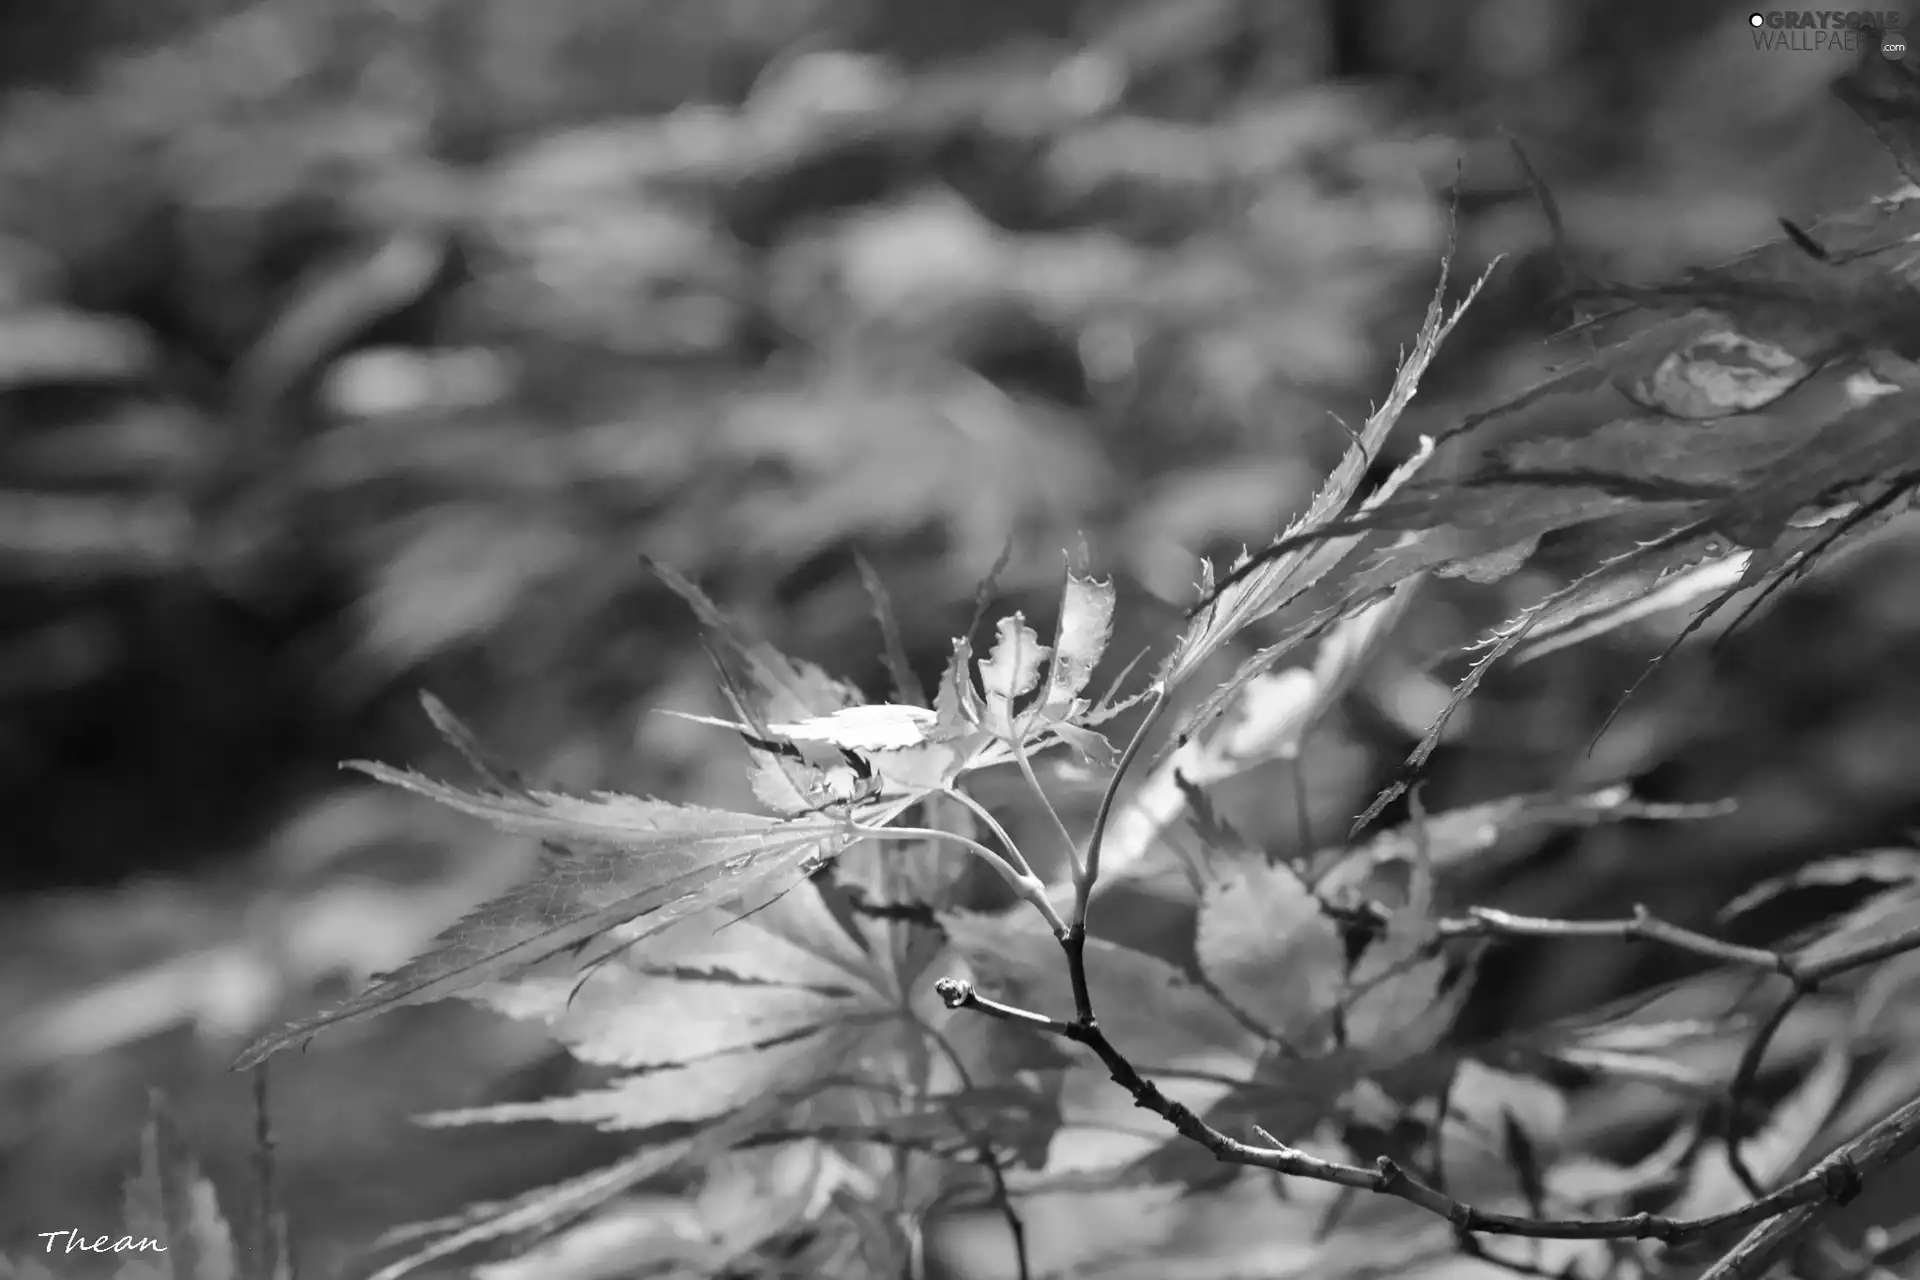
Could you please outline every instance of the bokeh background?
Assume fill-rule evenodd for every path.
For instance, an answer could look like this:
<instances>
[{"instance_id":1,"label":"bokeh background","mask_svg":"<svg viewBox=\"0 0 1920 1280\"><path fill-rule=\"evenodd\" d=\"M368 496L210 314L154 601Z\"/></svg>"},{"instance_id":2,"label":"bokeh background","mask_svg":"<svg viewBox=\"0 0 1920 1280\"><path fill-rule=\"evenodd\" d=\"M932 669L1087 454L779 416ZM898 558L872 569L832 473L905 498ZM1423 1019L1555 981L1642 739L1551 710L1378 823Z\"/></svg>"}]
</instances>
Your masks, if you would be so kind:
<instances>
[{"instance_id":1,"label":"bokeh background","mask_svg":"<svg viewBox=\"0 0 1920 1280\"><path fill-rule=\"evenodd\" d=\"M654 712L714 709L695 623L640 559L669 562L786 650L887 692L859 556L889 587L913 662L931 680L1003 547L1002 600L1048 627L1064 548L1081 534L1121 587L1120 655L1166 642L1204 556L1268 538L1305 503L1413 336L1456 212L1460 279L1503 258L1383 460L1547 368L1559 322L1545 221L1505 138L1521 140L1593 269L1636 280L1725 256L1893 185L1894 169L1827 91L1846 54L1755 50L1743 8L1698 0L326 0L15 0L0 7L0 1245L112 1219L149 1084L172 1093L217 1179L245 1185L249 1090L223 1068L240 1042L391 965L531 867L532 849L336 769L357 756L452 772L416 700L428 688L546 785L743 803L737 743ZM1625 778L1647 800L1737 800L1726 817L1532 837L1460 893L1537 913L1649 907L1693 924L1750 882L1822 854L1909 839L1920 805L1920 541L1909 518L1805 583L1745 630L1671 661L1590 750L1595 730L1680 620L1665 618L1491 678L1433 763L1427 807ZM425 1133L412 1113L564 1088L572 1068L537 1034L454 1001L331 1033L277 1070L282 1184L308 1277L352 1274L355 1253L384 1228L566 1175L620 1150L613 1139L549 1127ZM1430 661L1538 592L1548 568L1489 587L1444 582L1425 592L1384 660L1311 743L1303 773L1316 830L1331 840L1391 775L1457 670ZM1481 1032L1577 1011L1665 976L1636 951L1603 946L1497 956L1467 1018ZM1268 775L1230 799L1241 828L1290 848L1298 827Z\"/></svg>"}]
</instances>

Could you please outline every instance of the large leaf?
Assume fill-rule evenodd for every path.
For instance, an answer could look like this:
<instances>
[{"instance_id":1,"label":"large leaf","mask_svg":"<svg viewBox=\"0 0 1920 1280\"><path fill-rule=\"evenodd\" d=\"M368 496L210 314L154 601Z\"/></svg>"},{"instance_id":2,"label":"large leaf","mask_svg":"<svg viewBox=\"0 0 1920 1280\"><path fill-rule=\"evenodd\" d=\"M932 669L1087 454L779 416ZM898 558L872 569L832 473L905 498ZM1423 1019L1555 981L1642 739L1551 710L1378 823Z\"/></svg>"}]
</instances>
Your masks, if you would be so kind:
<instances>
[{"instance_id":1,"label":"large leaf","mask_svg":"<svg viewBox=\"0 0 1920 1280\"><path fill-rule=\"evenodd\" d=\"M1221 996L1278 1040L1290 1040L1340 1003L1346 968L1345 942L1297 873L1287 866L1236 866L1208 887L1200 907L1195 951L1202 969Z\"/></svg>"},{"instance_id":2,"label":"large leaf","mask_svg":"<svg viewBox=\"0 0 1920 1280\"><path fill-rule=\"evenodd\" d=\"M327 1026L364 1019L400 1005L438 1000L485 982L510 977L564 950L582 947L615 927L646 915L645 925L621 938L622 946L659 932L695 913L735 897L757 893L770 897L802 879L811 860L843 845L841 820L821 815L783 820L609 794L580 798L537 792L515 797L468 792L404 771L363 763L369 775L480 818L502 830L576 847L581 853L545 859L537 878L480 907L437 937L433 948L354 998L260 1039L239 1056L235 1069L244 1069Z\"/></svg>"}]
</instances>

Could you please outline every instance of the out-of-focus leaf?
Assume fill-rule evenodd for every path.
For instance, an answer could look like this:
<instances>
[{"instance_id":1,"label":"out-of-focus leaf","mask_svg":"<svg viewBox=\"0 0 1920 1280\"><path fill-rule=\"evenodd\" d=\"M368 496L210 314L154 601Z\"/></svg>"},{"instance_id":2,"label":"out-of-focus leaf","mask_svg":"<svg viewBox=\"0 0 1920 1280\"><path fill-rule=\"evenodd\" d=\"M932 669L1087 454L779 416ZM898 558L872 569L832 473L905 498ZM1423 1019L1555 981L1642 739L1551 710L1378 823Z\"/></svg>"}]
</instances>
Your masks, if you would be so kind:
<instances>
[{"instance_id":1,"label":"out-of-focus leaf","mask_svg":"<svg viewBox=\"0 0 1920 1280\"><path fill-rule=\"evenodd\" d=\"M1788 875L1764 881L1741 894L1721 909L1717 916L1722 922L1729 921L1787 893L1807 888L1835 887L1865 882L1891 885L1906 884L1920 879L1920 851L1898 848L1885 848L1811 863Z\"/></svg>"},{"instance_id":2,"label":"out-of-focus leaf","mask_svg":"<svg viewBox=\"0 0 1920 1280\"><path fill-rule=\"evenodd\" d=\"M1176 1065L1185 1059L1226 1050L1251 1060L1258 1054L1259 1038L1239 1023L1200 986L1169 962L1103 939L1088 940L1086 967L1096 1013L1104 1030L1131 1059L1143 1065ZM1072 1017L1073 1003L1063 952L1039 914L1022 908L1005 914L953 913L940 917L957 954L967 962L982 993L1053 1017Z\"/></svg>"},{"instance_id":3,"label":"out-of-focus leaf","mask_svg":"<svg viewBox=\"0 0 1920 1280\"><path fill-rule=\"evenodd\" d=\"M1791 958L1799 965L1818 964L1859 949L1892 941L1920 930L1920 882L1907 882L1880 893L1838 919L1818 927L1815 937L1793 953Z\"/></svg>"},{"instance_id":4,"label":"out-of-focus leaf","mask_svg":"<svg viewBox=\"0 0 1920 1280\"><path fill-rule=\"evenodd\" d=\"M57 1276L36 1258L28 1254L22 1262L15 1263L3 1253L0 1253L0 1280L60 1280Z\"/></svg>"},{"instance_id":5,"label":"out-of-focus leaf","mask_svg":"<svg viewBox=\"0 0 1920 1280\"><path fill-rule=\"evenodd\" d=\"M438 1237L381 1268L370 1280L398 1280L433 1262L481 1244L538 1233L572 1221L631 1188L657 1176L694 1154L724 1150L723 1137L736 1137L762 1116L750 1111L721 1122L719 1128L700 1137L645 1147L620 1161L564 1181L532 1190L506 1201L474 1204L449 1218L414 1224L390 1233L381 1243L394 1245Z\"/></svg>"},{"instance_id":6,"label":"out-of-focus leaf","mask_svg":"<svg viewBox=\"0 0 1920 1280\"><path fill-rule=\"evenodd\" d=\"M1770 1189L1792 1173L1822 1132L1847 1083L1851 1062L1850 1045L1844 1040L1831 1044L1807 1077L1782 1101L1763 1129L1742 1141L1739 1151L1759 1186ZM1705 1216L1737 1208L1751 1198L1733 1169L1723 1144L1711 1144L1702 1156L1686 1192L1670 1212L1683 1217Z\"/></svg>"},{"instance_id":7,"label":"out-of-focus leaf","mask_svg":"<svg viewBox=\"0 0 1920 1280\"><path fill-rule=\"evenodd\" d=\"M1196 953L1202 970L1222 996L1276 1038L1289 1041L1341 1002L1347 957L1343 940L1297 873L1285 866L1235 866L1206 889L1197 919Z\"/></svg>"},{"instance_id":8,"label":"out-of-focus leaf","mask_svg":"<svg viewBox=\"0 0 1920 1280\"><path fill-rule=\"evenodd\" d=\"M124 1229L129 1237L153 1240L162 1252L133 1251L124 1256L115 1280L234 1280L238 1274L233 1239L212 1184L206 1178L157 1090L151 1095L149 1116L141 1132L139 1167L125 1185Z\"/></svg>"},{"instance_id":9,"label":"out-of-focus leaf","mask_svg":"<svg viewBox=\"0 0 1920 1280\"><path fill-rule=\"evenodd\" d=\"M23 311L0 310L0 392L38 386L125 382L146 377L155 370L159 356L149 335L134 323L114 317L48 308L36 308Z\"/></svg>"}]
</instances>

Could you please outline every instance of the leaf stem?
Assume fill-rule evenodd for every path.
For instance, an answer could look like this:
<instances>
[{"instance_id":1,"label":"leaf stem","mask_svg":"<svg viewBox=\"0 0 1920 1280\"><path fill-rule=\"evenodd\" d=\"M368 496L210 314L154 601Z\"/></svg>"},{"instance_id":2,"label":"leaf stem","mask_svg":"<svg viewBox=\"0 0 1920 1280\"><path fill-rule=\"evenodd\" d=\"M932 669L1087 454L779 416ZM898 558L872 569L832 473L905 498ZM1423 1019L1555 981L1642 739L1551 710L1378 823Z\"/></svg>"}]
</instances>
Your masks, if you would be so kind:
<instances>
[{"instance_id":1,"label":"leaf stem","mask_svg":"<svg viewBox=\"0 0 1920 1280\"><path fill-rule=\"evenodd\" d=\"M1019 871L1003 857L987 846L969 837L935 828L909 827L887 827L882 829L856 829L863 835L873 838L920 838L949 841L964 846L985 860L996 869L1020 897L1038 909L1058 936L1068 928L1048 896L1045 884L1029 870Z\"/></svg>"},{"instance_id":2,"label":"leaf stem","mask_svg":"<svg viewBox=\"0 0 1920 1280\"><path fill-rule=\"evenodd\" d=\"M1099 878L1101 848L1119 791L1125 777L1168 704L1168 687L1163 681L1154 688L1148 708L1140 724L1122 752L1097 809L1083 865L1076 866L1072 926L1084 936L1091 897Z\"/></svg>"}]
</instances>

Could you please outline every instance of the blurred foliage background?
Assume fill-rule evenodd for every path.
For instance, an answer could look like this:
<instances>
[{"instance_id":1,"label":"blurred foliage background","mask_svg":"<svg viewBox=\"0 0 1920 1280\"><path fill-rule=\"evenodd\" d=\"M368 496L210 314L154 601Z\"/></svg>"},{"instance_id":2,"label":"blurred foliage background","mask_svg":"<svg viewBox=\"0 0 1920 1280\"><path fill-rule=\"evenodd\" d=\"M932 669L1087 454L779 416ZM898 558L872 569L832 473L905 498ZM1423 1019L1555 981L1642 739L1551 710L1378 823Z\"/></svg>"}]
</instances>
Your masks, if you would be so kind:
<instances>
[{"instance_id":1,"label":"blurred foliage background","mask_svg":"<svg viewBox=\"0 0 1920 1280\"><path fill-rule=\"evenodd\" d=\"M1555 357L1554 270L1543 220L1504 136L1517 136L1561 203L1575 247L1608 275L1639 280L1726 255L1888 187L1894 170L1826 91L1846 55L1755 50L1740 7L1611 0L983 0L944 6L902 0L78 0L0 5L0 950L0 1243L109 1216L149 1082L180 1098L217 1177L242 1173L247 1086L220 1072L240 1040L395 963L530 866L531 848L337 771L349 756L451 768L415 699L430 688L540 781L742 804L738 745L652 710L715 710L694 620L641 566L643 553L677 567L790 651L886 692L859 556L892 591L913 662L933 679L988 567L1011 544L1000 591L1047 626L1065 547L1081 532L1122 588L1120 654L1167 640L1203 556L1265 540L1303 504L1413 335L1456 209L1462 276L1506 255L1401 431L1398 446L1536 378ZM1669 619L1494 676L1434 763L1428 806L1626 778L1648 799L1739 801L1709 823L1627 824L1535 840L1459 893L1522 910L1601 912L1635 903L1695 924L1745 884L1816 855L1900 838L1920 816L1920 543L1905 520L1719 646L1683 652L1588 749L1616 699L1679 624ZM279 1071L285 1190L310 1276L330 1275L383 1228L584 1168L610 1140L564 1132L422 1133L412 1112L553 1091L571 1067L528 1030L452 1004L337 1033ZM1430 663L1542 585L1534 570L1489 589L1449 582L1422 597L1392 655L1311 745L1304 775L1318 836L1333 839L1393 770L1456 672ZM1671 974L1614 945L1538 964L1516 947L1483 978L1469 1026L1480 1031L1573 1011ZM1246 785L1240 828L1291 847L1297 827L1269 776Z\"/></svg>"}]
</instances>

